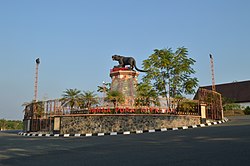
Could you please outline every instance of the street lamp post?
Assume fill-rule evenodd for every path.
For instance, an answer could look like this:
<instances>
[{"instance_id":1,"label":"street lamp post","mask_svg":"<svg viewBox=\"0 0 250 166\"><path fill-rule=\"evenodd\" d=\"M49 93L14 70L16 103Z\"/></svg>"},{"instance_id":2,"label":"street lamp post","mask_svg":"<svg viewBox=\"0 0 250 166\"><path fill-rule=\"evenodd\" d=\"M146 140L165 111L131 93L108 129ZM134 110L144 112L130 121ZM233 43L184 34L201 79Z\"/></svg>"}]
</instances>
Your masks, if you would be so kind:
<instances>
[{"instance_id":1,"label":"street lamp post","mask_svg":"<svg viewBox=\"0 0 250 166\"><path fill-rule=\"evenodd\" d=\"M40 59L38 57L35 62L36 62L35 78L34 89L34 98L33 103L34 101L33 105L33 109L32 124L32 132L34 128L35 128L36 131L38 127L38 123L36 119L35 127L34 124L34 120L35 118L37 119L37 103L38 87L38 68L40 63Z\"/></svg>"},{"instance_id":2,"label":"street lamp post","mask_svg":"<svg viewBox=\"0 0 250 166\"><path fill-rule=\"evenodd\" d=\"M38 57L36 60L36 68L35 77L34 92L34 101L37 102L38 87L38 68L40 63L40 59Z\"/></svg>"}]
</instances>

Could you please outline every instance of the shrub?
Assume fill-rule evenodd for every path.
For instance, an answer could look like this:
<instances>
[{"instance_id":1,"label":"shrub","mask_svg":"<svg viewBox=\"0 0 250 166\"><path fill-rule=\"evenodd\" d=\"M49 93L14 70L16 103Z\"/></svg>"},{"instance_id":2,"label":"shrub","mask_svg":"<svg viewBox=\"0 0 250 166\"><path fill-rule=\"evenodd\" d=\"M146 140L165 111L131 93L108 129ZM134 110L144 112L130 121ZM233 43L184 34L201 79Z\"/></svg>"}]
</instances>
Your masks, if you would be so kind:
<instances>
[{"instance_id":1,"label":"shrub","mask_svg":"<svg viewBox=\"0 0 250 166\"><path fill-rule=\"evenodd\" d=\"M239 104L233 103L227 103L229 104L225 104L223 107L223 110L227 111L230 110L242 110L242 108Z\"/></svg>"},{"instance_id":2,"label":"shrub","mask_svg":"<svg viewBox=\"0 0 250 166\"><path fill-rule=\"evenodd\" d=\"M0 129L6 130L4 129L11 130L19 130L23 128L23 122L19 120L10 120L0 119Z\"/></svg>"},{"instance_id":3,"label":"shrub","mask_svg":"<svg viewBox=\"0 0 250 166\"><path fill-rule=\"evenodd\" d=\"M245 115L250 115L250 107L248 105L244 110Z\"/></svg>"}]
</instances>

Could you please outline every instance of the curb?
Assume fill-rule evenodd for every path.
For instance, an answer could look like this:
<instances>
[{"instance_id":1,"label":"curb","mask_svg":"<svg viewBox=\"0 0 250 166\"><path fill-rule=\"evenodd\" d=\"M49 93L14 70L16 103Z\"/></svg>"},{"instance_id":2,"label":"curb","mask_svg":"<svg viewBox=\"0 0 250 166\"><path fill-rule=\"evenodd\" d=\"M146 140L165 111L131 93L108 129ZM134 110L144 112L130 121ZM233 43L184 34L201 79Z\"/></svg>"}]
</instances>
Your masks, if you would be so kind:
<instances>
[{"instance_id":1,"label":"curb","mask_svg":"<svg viewBox=\"0 0 250 166\"><path fill-rule=\"evenodd\" d=\"M165 128L157 129L145 130L129 131L119 132L101 133L96 133L78 134L41 134L29 133L19 132L18 135L30 137L88 137L97 136L99 137L107 135L113 136L120 135L140 134L145 133L151 133L168 131L185 130L195 128L200 128L208 126L216 125L224 123L228 121L228 119L227 118L223 118L225 119L220 121L214 122L210 122L203 124L195 125L191 126L187 126L172 128Z\"/></svg>"}]
</instances>

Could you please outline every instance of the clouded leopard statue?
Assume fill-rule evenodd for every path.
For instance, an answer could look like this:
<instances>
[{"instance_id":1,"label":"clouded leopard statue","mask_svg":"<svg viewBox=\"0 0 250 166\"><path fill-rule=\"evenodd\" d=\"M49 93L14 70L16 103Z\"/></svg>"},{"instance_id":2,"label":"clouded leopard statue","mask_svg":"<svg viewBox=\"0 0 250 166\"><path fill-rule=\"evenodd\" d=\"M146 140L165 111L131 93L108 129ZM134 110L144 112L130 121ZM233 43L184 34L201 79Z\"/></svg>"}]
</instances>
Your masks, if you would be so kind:
<instances>
[{"instance_id":1,"label":"clouded leopard statue","mask_svg":"<svg viewBox=\"0 0 250 166\"><path fill-rule=\"evenodd\" d=\"M134 67L137 71L143 72L147 72L149 71L142 70L137 68L135 59L132 57L126 57L118 55L113 55L112 58L113 61L118 61L119 63L119 65L114 67L121 68L122 68L126 66L126 65L130 65L130 68L132 71Z\"/></svg>"}]
</instances>

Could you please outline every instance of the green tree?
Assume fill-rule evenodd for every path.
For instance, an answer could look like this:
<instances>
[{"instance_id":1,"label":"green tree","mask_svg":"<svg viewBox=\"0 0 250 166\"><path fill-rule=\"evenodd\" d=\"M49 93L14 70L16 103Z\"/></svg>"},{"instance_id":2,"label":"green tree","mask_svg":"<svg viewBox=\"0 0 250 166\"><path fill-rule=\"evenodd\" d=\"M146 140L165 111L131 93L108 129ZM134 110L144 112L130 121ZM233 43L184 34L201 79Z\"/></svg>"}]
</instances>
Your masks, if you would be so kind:
<instances>
[{"instance_id":1,"label":"green tree","mask_svg":"<svg viewBox=\"0 0 250 166\"><path fill-rule=\"evenodd\" d=\"M29 102L24 102L21 106L25 107L33 103L33 101Z\"/></svg>"},{"instance_id":2,"label":"green tree","mask_svg":"<svg viewBox=\"0 0 250 166\"><path fill-rule=\"evenodd\" d=\"M84 105L85 108L86 106L89 110L93 104L98 104L97 95L92 91L83 91L82 97L81 97L83 101Z\"/></svg>"},{"instance_id":3,"label":"green tree","mask_svg":"<svg viewBox=\"0 0 250 166\"><path fill-rule=\"evenodd\" d=\"M143 83L139 83L136 88L136 92L137 96L136 101L136 105L145 106L150 106L151 102L152 103L155 105L159 105L158 95L156 91L151 84L146 82L141 82Z\"/></svg>"},{"instance_id":4,"label":"green tree","mask_svg":"<svg viewBox=\"0 0 250 166\"><path fill-rule=\"evenodd\" d=\"M0 130L18 130L23 129L23 125L22 121L18 120L10 120L0 119Z\"/></svg>"},{"instance_id":5,"label":"green tree","mask_svg":"<svg viewBox=\"0 0 250 166\"><path fill-rule=\"evenodd\" d=\"M250 115L250 107L248 105L244 110L245 115Z\"/></svg>"},{"instance_id":6,"label":"green tree","mask_svg":"<svg viewBox=\"0 0 250 166\"><path fill-rule=\"evenodd\" d=\"M191 111L195 112L196 109L197 111L198 103L193 100L183 99L179 99L177 103L178 103L177 106L177 111L189 112Z\"/></svg>"},{"instance_id":7,"label":"green tree","mask_svg":"<svg viewBox=\"0 0 250 166\"><path fill-rule=\"evenodd\" d=\"M44 102L42 101L38 101L33 103L31 104L33 104L33 108L35 112L34 112L37 118L41 118L44 114Z\"/></svg>"},{"instance_id":8,"label":"green tree","mask_svg":"<svg viewBox=\"0 0 250 166\"><path fill-rule=\"evenodd\" d=\"M143 61L143 63L145 70L149 70L143 78L143 80L147 82L151 81L156 89L159 95L168 98L167 103L169 107L171 103L170 98L174 98L183 96L185 94L193 94L195 91L195 89L198 85L198 79L194 77L191 77L195 72L192 66L195 62L195 60L187 57L188 53L187 48L182 47L177 49L174 53L171 48L167 49L160 49L162 50L155 49L153 54L147 59Z\"/></svg>"},{"instance_id":9,"label":"green tree","mask_svg":"<svg viewBox=\"0 0 250 166\"><path fill-rule=\"evenodd\" d=\"M231 110L229 111L234 110L243 110L243 107L240 106L242 105L235 103L235 100L231 98L222 97L222 106L224 111L228 111Z\"/></svg>"},{"instance_id":10,"label":"green tree","mask_svg":"<svg viewBox=\"0 0 250 166\"><path fill-rule=\"evenodd\" d=\"M111 102L115 105L113 106L116 107L118 103L123 103L124 101L124 96L121 92L117 91L109 91L107 94L106 98L104 99Z\"/></svg>"},{"instance_id":11,"label":"green tree","mask_svg":"<svg viewBox=\"0 0 250 166\"><path fill-rule=\"evenodd\" d=\"M241 110L244 108L240 107L242 106L236 103L228 103L224 105L223 106L223 110L226 111L231 110L229 111L234 110Z\"/></svg>"},{"instance_id":12,"label":"green tree","mask_svg":"<svg viewBox=\"0 0 250 166\"><path fill-rule=\"evenodd\" d=\"M77 89L66 89L63 93L63 98L61 98L62 104L63 105L69 105L71 110L74 110L72 109L76 106L79 106L80 105L81 97L81 91Z\"/></svg>"},{"instance_id":13,"label":"green tree","mask_svg":"<svg viewBox=\"0 0 250 166\"><path fill-rule=\"evenodd\" d=\"M3 130L5 130L7 126L7 121L4 119L0 119L0 131Z\"/></svg>"},{"instance_id":14,"label":"green tree","mask_svg":"<svg viewBox=\"0 0 250 166\"><path fill-rule=\"evenodd\" d=\"M111 87L111 83L106 83L104 82L102 86L98 86L97 92L106 93L108 93L109 92L111 88L109 87Z\"/></svg>"}]
</instances>

